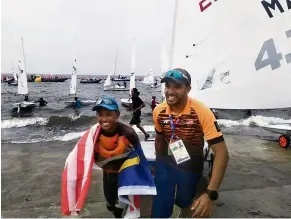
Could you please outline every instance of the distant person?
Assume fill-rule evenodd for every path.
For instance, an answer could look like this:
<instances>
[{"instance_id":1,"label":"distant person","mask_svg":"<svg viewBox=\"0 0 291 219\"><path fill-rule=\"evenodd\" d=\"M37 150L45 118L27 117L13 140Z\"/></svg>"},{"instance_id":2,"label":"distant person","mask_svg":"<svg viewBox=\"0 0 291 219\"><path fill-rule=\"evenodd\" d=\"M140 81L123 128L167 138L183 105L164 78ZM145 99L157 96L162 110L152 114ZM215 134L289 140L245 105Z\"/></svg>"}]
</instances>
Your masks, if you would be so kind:
<instances>
[{"instance_id":1,"label":"distant person","mask_svg":"<svg viewBox=\"0 0 291 219\"><path fill-rule=\"evenodd\" d=\"M82 101L78 100L78 97L76 97L74 98L75 102L74 100L73 105L74 109L80 109L82 107L81 102Z\"/></svg>"},{"instance_id":2,"label":"distant person","mask_svg":"<svg viewBox=\"0 0 291 219\"><path fill-rule=\"evenodd\" d=\"M155 108L157 104L158 104L160 103L156 101L156 96L152 96L151 105L152 110L154 110L154 108Z\"/></svg>"},{"instance_id":3,"label":"distant person","mask_svg":"<svg viewBox=\"0 0 291 219\"><path fill-rule=\"evenodd\" d=\"M29 101L28 95L25 95L24 101Z\"/></svg>"},{"instance_id":4,"label":"distant person","mask_svg":"<svg viewBox=\"0 0 291 219\"><path fill-rule=\"evenodd\" d=\"M76 116L79 116L80 114L80 108L82 107L80 99L79 101L77 96L76 98L75 96L74 100L75 100L73 103L73 107L75 111Z\"/></svg>"},{"instance_id":5,"label":"distant person","mask_svg":"<svg viewBox=\"0 0 291 219\"><path fill-rule=\"evenodd\" d=\"M42 97L38 99L40 100L36 101L38 102L40 107L48 105L47 104L47 103Z\"/></svg>"},{"instance_id":6,"label":"distant person","mask_svg":"<svg viewBox=\"0 0 291 219\"><path fill-rule=\"evenodd\" d=\"M247 113L246 113L249 118L250 116L251 118L252 114L251 110L247 110Z\"/></svg>"},{"instance_id":7,"label":"distant person","mask_svg":"<svg viewBox=\"0 0 291 219\"><path fill-rule=\"evenodd\" d=\"M132 94L132 98L131 96L132 102L133 116L130 122L130 126L136 125L137 127L138 128L143 132L145 136L145 140L147 140L150 136L144 129L140 124L141 122L141 109L145 107L145 105L144 103L139 96L140 92L135 88L133 88L131 92Z\"/></svg>"},{"instance_id":8,"label":"distant person","mask_svg":"<svg viewBox=\"0 0 291 219\"><path fill-rule=\"evenodd\" d=\"M125 81L124 82L124 87L126 88L127 85Z\"/></svg>"}]
</instances>

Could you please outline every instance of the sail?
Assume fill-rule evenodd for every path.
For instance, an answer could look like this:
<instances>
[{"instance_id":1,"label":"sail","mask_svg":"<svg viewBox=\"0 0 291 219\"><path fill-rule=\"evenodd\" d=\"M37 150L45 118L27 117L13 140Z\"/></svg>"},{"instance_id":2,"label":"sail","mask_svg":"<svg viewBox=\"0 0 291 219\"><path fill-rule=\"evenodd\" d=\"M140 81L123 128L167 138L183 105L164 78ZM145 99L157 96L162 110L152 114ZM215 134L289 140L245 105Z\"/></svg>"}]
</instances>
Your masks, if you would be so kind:
<instances>
[{"instance_id":1,"label":"sail","mask_svg":"<svg viewBox=\"0 0 291 219\"><path fill-rule=\"evenodd\" d=\"M115 71L115 63L112 68L112 72L108 73L110 74L108 75L106 80L105 81L104 85L103 86L104 88L110 86L111 86L111 76Z\"/></svg>"},{"instance_id":2,"label":"sail","mask_svg":"<svg viewBox=\"0 0 291 219\"><path fill-rule=\"evenodd\" d=\"M18 94L25 95L29 94L28 93L27 75L26 70L25 62L25 58L24 47L23 39L21 36L22 45L22 49L21 58L18 62L18 68L19 72L18 77Z\"/></svg>"},{"instance_id":3,"label":"sail","mask_svg":"<svg viewBox=\"0 0 291 219\"><path fill-rule=\"evenodd\" d=\"M291 79L291 29L290 25L291 13L289 1L277 0L236 0L212 1L208 0L198 1L195 5L191 0L179 1L177 8L173 62L173 67L181 67L187 69L191 75L193 83L190 95L204 102L211 108L234 109L266 109L291 107L291 98L283 98L291 92L291 86L287 84ZM193 86L197 86L197 79L204 77L212 69L216 70L213 80L214 84L211 88L199 91Z\"/></svg>"},{"instance_id":4,"label":"sail","mask_svg":"<svg viewBox=\"0 0 291 219\"><path fill-rule=\"evenodd\" d=\"M134 87L135 89L135 67L136 69L135 62L135 40L133 40L132 52L131 59L131 66L130 81L130 87L129 92L131 96L131 91Z\"/></svg>"},{"instance_id":5,"label":"sail","mask_svg":"<svg viewBox=\"0 0 291 219\"><path fill-rule=\"evenodd\" d=\"M70 95L76 95L77 81L77 71L76 58L73 63L73 67L71 75L70 91Z\"/></svg>"},{"instance_id":6,"label":"sail","mask_svg":"<svg viewBox=\"0 0 291 219\"><path fill-rule=\"evenodd\" d=\"M154 76L153 72L151 68L149 68L147 75L144 77L143 82L145 84L152 84L156 81L154 81Z\"/></svg>"},{"instance_id":7,"label":"sail","mask_svg":"<svg viewBox=\"0 0 291 219\"><path fill-rule=\"evenodd\" d=\"M18 65L19 74L18 75L18 94L25 95L29 94L28 93L27 77L24 64L22 64L24 63L20 61L22 60L19 60Z\"/></svg>"},{"instance_id":8,"label":"sail","mask_svg":"<svg viewBox=\"0 0 291 219\"><path fill-rule=\"evenodd\" d=\"M214 65L219 57L218 55L213 53L212 48L213 44L211 32L214 21L213 18L215 15L215 3L212 3L211 7L210 7L202 13L200 6L212 1L208 0L204 1L199 0L199 1L185 0L182 1L176 0L176 4L175 23L173 31L173 50L171 68L185 68L191 75L191 86L193 92L198 90L198 81L207 76L215 66Z\"/></svg>"},{"instance_id":9,"label":"sail","mask_svg":"<svg viewBox=\"0 0 291 219\"><path fill-rule=\"evenodd\" d=\"M12 71L14 79L15 82L17 82L18 78L17 80L17 76L16 72L15 72L13 67L12 66Z\"/></svg>"},{"instance_id":10,"label":"sail","mask_svg":"<svg viewBox=\"0 0 291 219\"><path fill-rule=\"evenodd\" d=\"M237 1L226 0L215 3L217 11L215 18L216 22L221 25L213 26L214 41L213 46L214 53L221 52L226 60L231 78L231 83L226 86L220 86L212 90L207 89L195 96L213 108L242 109L270 109L291 107L291 98L286 98L286 95L291 93L291 88L290 84L291 78L291 28L290 24L291 16L291 9L289 1L275 1L243 0ZM230 11L233 13L218 13L218 11ZM221 27L227 25L227 30Z\"/></svg>"}]
</instances>

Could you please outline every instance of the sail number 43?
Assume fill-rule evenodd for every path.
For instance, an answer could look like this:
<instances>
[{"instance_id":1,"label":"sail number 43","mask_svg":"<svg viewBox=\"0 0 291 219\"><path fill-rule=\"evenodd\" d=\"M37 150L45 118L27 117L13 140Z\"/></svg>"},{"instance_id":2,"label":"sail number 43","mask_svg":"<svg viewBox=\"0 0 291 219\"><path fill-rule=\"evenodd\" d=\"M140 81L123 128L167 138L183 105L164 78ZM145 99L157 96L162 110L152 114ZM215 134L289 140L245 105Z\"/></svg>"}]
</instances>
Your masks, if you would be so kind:
<instances>
[{"instance_id":1,"label":"sail number 43","mask_svg":"<svg viewBox=\"0 0 291 219\"><path fill-rule=\"evenodd\" d=\"M281 61L283 58L283 57L282 53L278 53L276 49L275 43L273 38L270 39L266 40L263 44L261 48L258 56L255 62L255 66L256 70L259 70L269 65L271 66L272 70L274 70L280 67L281 67L280 59ZM291 63L291 53L285 55L285 59L287 63L287 64ZM291 38L291 29L287 31L286 32L286 36L287 38ZM263 59L265 54L267 54L267 58Z\"/></svg>"}]
</instances>

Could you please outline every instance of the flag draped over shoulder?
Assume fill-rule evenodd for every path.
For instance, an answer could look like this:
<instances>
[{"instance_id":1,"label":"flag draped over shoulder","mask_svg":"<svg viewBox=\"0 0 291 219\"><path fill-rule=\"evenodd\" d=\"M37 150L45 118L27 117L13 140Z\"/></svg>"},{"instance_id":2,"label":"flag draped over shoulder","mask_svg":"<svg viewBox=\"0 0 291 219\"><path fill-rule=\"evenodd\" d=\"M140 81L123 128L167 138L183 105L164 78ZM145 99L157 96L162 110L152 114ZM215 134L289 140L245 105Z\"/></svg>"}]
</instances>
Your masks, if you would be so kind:
<instances>
[{"instance_id":1,"label":"flag draped over shoulder","mask_svg":"<svg viewBox=\"0 0 291 219\"><path fill-rule=\"evenodd\" d=\"M97 124L88 129L71 152L66 160L65 166L62 177L61 208L62 215L77 215L81 210L84 204L89 188L91 180L91 175L94 162L94 144L99 136L101 127ZM144 155L140 145L134 145L135 150L131 152L119 171L118 180L118 193L119 201L129 205L125 218L136 218L140 216L140 195L156 195L156 188L154 184L153 178L150 172L147 161Z\"/></svg>"}]
</instances>

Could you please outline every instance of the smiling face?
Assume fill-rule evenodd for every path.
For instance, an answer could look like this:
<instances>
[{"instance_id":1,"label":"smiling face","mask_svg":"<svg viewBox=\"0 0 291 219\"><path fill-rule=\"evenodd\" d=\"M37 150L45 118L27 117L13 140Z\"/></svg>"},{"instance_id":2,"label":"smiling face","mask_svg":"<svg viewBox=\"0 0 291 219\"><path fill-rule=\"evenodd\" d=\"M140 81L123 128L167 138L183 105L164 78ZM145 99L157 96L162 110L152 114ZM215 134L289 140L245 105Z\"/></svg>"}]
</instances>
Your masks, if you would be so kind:
<instances>
[{"instance_id":1,"label":"smiling face","mask_svg":"<svg viewBox=\"0 0 291 219\"><path fill-rule=\"evenodd\" d=\"M179 105L184 103L187 98L189 91L190 93L191 87L184 84L176 83L175 81L171 80L167 80L165 83L165 95L167 102L169 106L179 106Z\"/></svg>"},{"instance_id":2,"label":"smiling face","mask_svg":"<svg viewBox=\"0 0 291 219\"><path fill-rule=\"evenodd\" d=\"M101 126L102 129L107 132L112 132L115 130L117 122L117 120L119 117L120 113L116 111L111 111L105 108L100 108L97 112L97 121Z\"/></svg>"}]
</instances>

